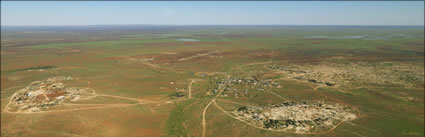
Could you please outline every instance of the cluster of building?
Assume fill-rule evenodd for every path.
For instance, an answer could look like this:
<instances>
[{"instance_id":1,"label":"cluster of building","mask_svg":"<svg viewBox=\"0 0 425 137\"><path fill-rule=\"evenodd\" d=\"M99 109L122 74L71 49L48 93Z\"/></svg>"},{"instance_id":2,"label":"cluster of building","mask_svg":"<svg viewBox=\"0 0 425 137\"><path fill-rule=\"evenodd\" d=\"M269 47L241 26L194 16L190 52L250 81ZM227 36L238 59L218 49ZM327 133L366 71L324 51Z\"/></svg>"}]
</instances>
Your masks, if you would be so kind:
<instances>
[{"instance_id":1,"label":"cluster of building","mask_svg":"<svg viewBox=\"0 0 425 137\"><path fill-rule=\"evenodd\" d=\"M311 133L328 130L336 126L340 122L352 120L356 118L355 110L349 107L341 105L336 103L314 102L283 102L283 103L258 107L250 107L244 106L239 108L233 112L238 118L245 120L254 124L254 125L269 129L282 130L290 132L301 133Z\"/></svg>"},{"instance_id":2,"label":"cluster of building","mask_svg":"<svg viewBox=\"0 0 425 137\"><path fill-rule=\"evenodd\" d=\"M178 91L175 92L170 94L169 96L175 98L180 98L186 96L181 92L176 92Z\"/></svg>"},{"instance_id":3,"label":"cluster of building","mask_svg":"<svg viewBox=\"0 0 425 137\"><path fill-rule=\"evenodd\" d=\"M212 82L215 86L216 87L212 90L212 94L216 94L218 93L220 89L224 89L224 91L221 95L225 97L229 96L233 96L236 98L243 96L251 97L255 96L254 94L250 94L251 92L256 91L265 91L269 88L280 88L281 86L277 83L276 83L271 79L269 79L261 80L254 77L251 78L233 77L228 78L224 79L220 79L216 77Z\"/></svg>"},{"instance_id":4,"label":"cluster of building","mask_svg":"<svg viewBox=\"0 0 425 137\"><path fill-rule=\"evenodd\" d=\"M10 103L8 106L9 111L24 112L35 112L44 110L49 107L61 104L64 100L69 99L73 99L77 98L80 94L80 89L71 87L65 87L65 85L58 81L67 80L72 80L72 77L55 77L39 81L35 81L26 87L18 91L14 94Z\"/></svg>"}]
</instances>

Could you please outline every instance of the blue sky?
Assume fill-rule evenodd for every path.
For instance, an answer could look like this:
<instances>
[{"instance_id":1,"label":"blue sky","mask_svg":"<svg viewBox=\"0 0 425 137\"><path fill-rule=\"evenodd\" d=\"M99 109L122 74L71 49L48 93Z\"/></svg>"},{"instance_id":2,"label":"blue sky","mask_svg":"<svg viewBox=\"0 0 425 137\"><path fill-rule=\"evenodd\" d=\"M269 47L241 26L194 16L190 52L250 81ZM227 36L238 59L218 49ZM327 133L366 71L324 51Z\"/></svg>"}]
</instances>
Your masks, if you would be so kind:
<instances>
[{"instance_id":1,"label":"blue sky","mask_svg":"<svg viewBox=\"0 0 425 137\"><path fill-rule=\"evenodd\" d=\"M302 2L286 1L268 1L264 2L256 1L179 1L172 2L132 1L121 2L113 1L93 1L89 2L79 1L70 1L66 2L52 1L28 1L24 2L14 1L5 2L1 1L1 25L95 25L118 24L176 24L180 25L207 24L239 24L243 25L260 24L306 25L424 25L424 1L409 1L405 2L395 1L345 1L340 2L332 1L306 1Z\"/></svg>"}]
</instances>

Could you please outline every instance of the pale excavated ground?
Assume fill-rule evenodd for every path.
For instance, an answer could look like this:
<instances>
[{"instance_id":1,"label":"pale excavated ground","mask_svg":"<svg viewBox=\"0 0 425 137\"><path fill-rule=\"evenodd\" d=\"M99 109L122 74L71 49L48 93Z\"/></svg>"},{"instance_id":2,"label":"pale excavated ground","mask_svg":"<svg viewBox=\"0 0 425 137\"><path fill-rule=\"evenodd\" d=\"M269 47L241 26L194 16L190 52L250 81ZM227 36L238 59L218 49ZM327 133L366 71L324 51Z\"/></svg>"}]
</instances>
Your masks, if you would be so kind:
<instances>
[{"instance_id":1,"label":"pale excavated ground","mask_svg":"<svg viewBox=\"0 0 425 137\"><path fill-rule=\"evenodd\" d=\"M275 65L279 68L272 68L283 74L283 79L303 81L317 84L326 86L326 82L333 84L332 86L343 87L354 87L362 85L373 84L391 84L398 85L404 87L412 87L420 83L424 82L424 65L402 63L398 62L383 62L372 64L374 63L354 63L342 64L325 62L317 65L306 64L302 65L293 65L281 66Z\"/></svg>"}]
</instances>

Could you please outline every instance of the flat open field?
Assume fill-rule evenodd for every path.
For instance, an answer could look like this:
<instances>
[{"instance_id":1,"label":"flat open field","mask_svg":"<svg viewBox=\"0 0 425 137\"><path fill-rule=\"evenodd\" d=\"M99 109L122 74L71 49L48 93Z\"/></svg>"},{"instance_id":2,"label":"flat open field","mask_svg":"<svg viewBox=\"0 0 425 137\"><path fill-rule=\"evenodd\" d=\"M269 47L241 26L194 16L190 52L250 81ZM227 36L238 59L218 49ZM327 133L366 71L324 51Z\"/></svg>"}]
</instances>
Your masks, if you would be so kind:
<instances>
[{"instance_id":1,"label":"flat open field","mask_svg":"<svg viewBox=\"0 0 425 137\"><path fill-rule=\"evenodd\" d=\"M41 136L79 136L83 137L102 136L161 136L180 137L187 136L208 137L261 136L322 137L336 136L340 137L415 136L424 137L424 27L390 26L128 26L98 27L82 26L78 28L56 27L22 28L16 27L2 28L1 43L1 136Z\"/></svg>"}]
</instances>

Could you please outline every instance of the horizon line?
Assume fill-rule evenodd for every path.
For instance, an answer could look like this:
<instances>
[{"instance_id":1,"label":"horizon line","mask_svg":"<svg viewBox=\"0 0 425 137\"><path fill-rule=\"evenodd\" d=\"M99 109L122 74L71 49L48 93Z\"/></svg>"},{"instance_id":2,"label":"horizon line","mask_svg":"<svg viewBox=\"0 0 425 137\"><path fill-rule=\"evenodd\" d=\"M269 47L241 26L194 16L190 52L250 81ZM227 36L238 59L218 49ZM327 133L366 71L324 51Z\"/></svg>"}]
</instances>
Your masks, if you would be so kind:
<instances>
[{"instance_id":1,"label":"horizon line","mask_svg":"<svg viewBox=\"0 0 425 137\"><path fill-rule=\"evenodd\" d=\"M55 27L63 26L61 27L72 26L82 26L80 27L87 26L139 26L137 25L142 26L144 25L149 26L425 26L425 24L411 25L401 25L403 24L397 25L377 24L87 24L85 25L81 24L77 25L73 25L67 24L69 25L0 25L2 27L50 27L57 26Z\"/></svg>"}]
</instances>

